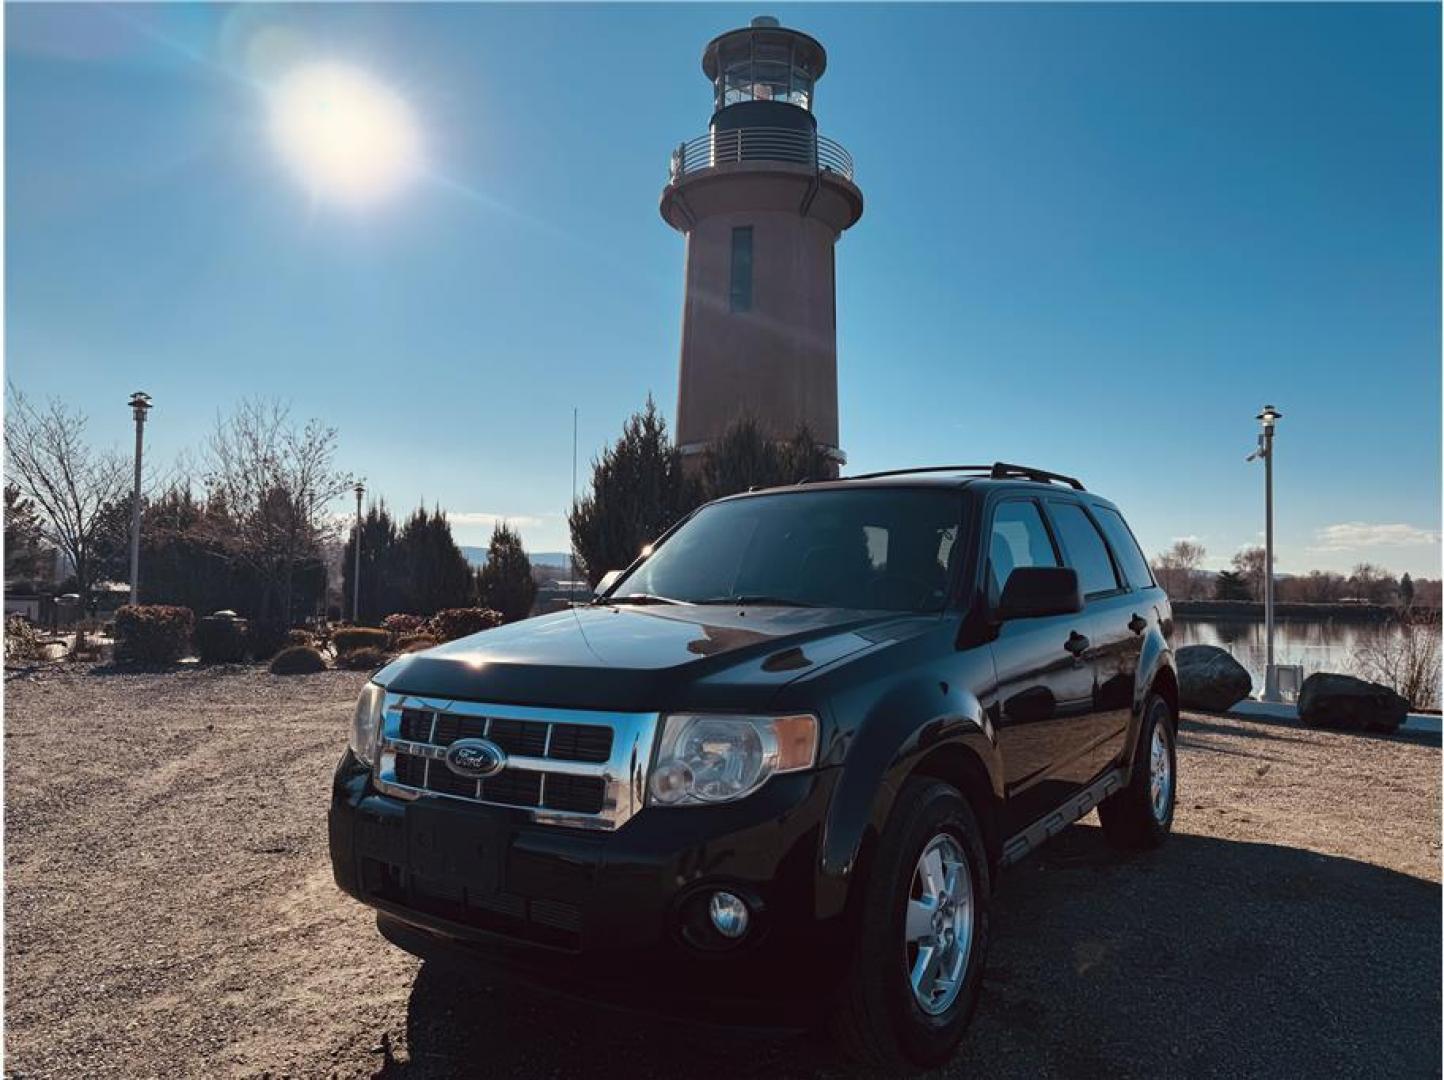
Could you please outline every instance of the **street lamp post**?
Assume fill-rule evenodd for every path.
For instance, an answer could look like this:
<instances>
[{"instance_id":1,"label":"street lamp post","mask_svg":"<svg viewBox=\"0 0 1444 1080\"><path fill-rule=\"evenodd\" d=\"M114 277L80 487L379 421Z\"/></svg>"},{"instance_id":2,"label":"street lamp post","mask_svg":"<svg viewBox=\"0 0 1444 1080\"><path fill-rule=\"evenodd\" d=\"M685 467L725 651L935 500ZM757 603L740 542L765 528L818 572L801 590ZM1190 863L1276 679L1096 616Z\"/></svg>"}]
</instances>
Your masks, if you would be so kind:
<instances>
[{"instance_id":1,"label":"street lamp post","mask_svg":"<svg viewBox=\"0 0 1444 1080\"><path fill-rule=\"evenodd\" d=\"M359 625L359 602L361 539L362 535L362 499L365 491L363 483L357 481L354 490L356 498L356 522L353 585L353 623Z\"/></svg>"},{"instance_id":2,"label":"street lamp post","mask_svg":"<svg viewBox=\"0 0 1444 1080\"><path fill-rule=\"evenodd\" d=\"M152 407L150 396L143 392L138 391L132 394L129 403L132 409L135 427L134 480L130 548L130 588L129 603L134 606L139 600L139 552L141 521L141 502L143 431L148 410Z\"/></svg>"},{"instance_id":3,"label":"street lamp post","mask_svg":"<svg viewBox=\"0 0 1444 1080\"><path fill-rule=\"evenodd\" d=\"M1280 703L1283 699L1279 691L1274 646L1274 529L1273 496L1273 452L1275 423L1284 415L1271 405L1265 405L1257 417L1261 425L1258 448L1248 459L1263 458L1265 469L1265 548L1264 593L1266 650L1265 685L1260 701Z\"/></svg>"}]
</instances>

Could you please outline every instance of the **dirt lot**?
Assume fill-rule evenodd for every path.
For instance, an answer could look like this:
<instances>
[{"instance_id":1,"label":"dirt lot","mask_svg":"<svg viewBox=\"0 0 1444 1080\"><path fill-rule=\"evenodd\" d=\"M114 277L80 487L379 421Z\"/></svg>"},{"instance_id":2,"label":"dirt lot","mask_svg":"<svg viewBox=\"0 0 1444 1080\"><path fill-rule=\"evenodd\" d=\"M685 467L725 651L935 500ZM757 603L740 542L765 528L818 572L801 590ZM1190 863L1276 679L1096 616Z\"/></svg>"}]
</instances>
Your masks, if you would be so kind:
<instances>
[{"instance_id":1,"label":"dirt lot","mask_svg":"<svg viewBox=\"0 0 1444 1080\"><path fill-rule=\"evenodd\" d=\"M325 851L324 818L329 780L361 676L343 672L283 680L255 671L195 670L167 676L52 673L5 686L6 1073L17 1077L192 1076L626 1077L850 1075L817 1039L693 1028L505 990L424 970L380 940L367 913L333 890ZM1181 739L1178 835L1160 852L1124 859L1105 848L1091 818L1003 876L996 896L994 945L973 1033L948 1075L1438 1075L1440 1062L1440 752L1434 746L1192 718Z\"/></svg>"}]
</instances>

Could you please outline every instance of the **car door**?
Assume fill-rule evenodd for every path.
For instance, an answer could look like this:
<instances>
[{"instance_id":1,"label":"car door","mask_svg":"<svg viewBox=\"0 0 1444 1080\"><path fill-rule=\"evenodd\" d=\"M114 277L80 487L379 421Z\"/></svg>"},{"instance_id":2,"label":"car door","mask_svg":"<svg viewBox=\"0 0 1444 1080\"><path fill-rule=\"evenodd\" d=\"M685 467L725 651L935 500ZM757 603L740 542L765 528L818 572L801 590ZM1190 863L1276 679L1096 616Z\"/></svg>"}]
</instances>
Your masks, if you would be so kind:
<instances>
[{"instance_id":1,"label":"car door","mask_svg":"<svg viewBox=\"0 0 1444 1080\"><path fill-rule=\"evenodd\" d=\"M1120 682L1120 690L1113 696L1126 724L1130 719L1133 706L1137 699L1137 684L1146 631L1159 618L1151 592L1155 585L1147 560L1122 515L1110 505L1099 501L1085 504L1088 512L1103 534L1126 589L1125 593L1112 598L1103 615L1106 630L1114 645L1103 676Z\"/></svg>"},{"instance_id":2,"label":"car door","mask_svg":"<svg viewBox=\"0 0 1444 1080\"><path fill-rule=\"evenodd\" d=\"M1089 749L1093 731L1094 683L1091 660L1078 641L1087 635L1085 612L1067 615L1010 620L1000 625L991 644L997 681L995 727L1004 767L1010 833L1018 831L1065 802L1081 786L1077 758ZM1061 554L1037 500L1018 496L994 504L987 529L986 586L989 606L995 606L1011 571L1022 566L1062 566Z\"/></svg>"},{"instance_id":3,"label":"car door","mask_svg":"<svg viewBox=\"0 0 1444 1080\"><path fill-rule=\"evenodd\" d=\"M1078 783L1088 784L1122 756L1129 723L1140 638L1130 626L1132 598L1097 523L1083 504L1075 499L1049 498L1046 502L1050 522L1061 545L1065 564L1077 571L1085 605L1093 701L1086 740L1073 766Z\"/></svg>"}]
</instances>

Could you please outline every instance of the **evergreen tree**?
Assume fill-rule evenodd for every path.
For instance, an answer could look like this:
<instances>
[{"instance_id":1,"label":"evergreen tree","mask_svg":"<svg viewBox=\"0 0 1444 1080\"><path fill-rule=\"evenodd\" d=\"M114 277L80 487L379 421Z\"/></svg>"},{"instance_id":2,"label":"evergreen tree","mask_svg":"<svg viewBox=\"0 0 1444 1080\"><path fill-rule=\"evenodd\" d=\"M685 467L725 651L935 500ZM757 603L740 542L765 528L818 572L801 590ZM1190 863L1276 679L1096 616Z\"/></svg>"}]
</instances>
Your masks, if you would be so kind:
<instances>
[{"instance_id":1,"label":"evergreen tree","mask_svg":"<svg viewBox=\"0 0 1444 1080\"><path fill-rule=\"evenodd\" d=\"M404 609L397 604L404 599L402 585L406 576L397 549L398 534L394 521L382 501L371 505L361 523L361 556L359 613L356 622L374 626L387 614ZM353 522L343 552L342 565L343 599L342 609L345 619L353 618L353 582L356 566L355 546L357 529Z\"/></svg>"},{"instance_id":2,"label":"evergreen tree","mask_svg":"<svg viewBox=\"0 0 1444 1080\"><path fill-rule=\"evenodd\" d=\"M40 520L33 501L24 497L17 485L7 483L4 487L4 535L5 561L4 574L7 585L22 580L32 580L41 575L42 561L42 536Z\"/></svg>"},{"instance_id":3,"label":"evergreen tree","mask_svg":"<svg viewBox=\"0 0 1444 1080\"><path fill-rule=\"evenodd\" d=\"M756 488L774 487L792 481L783 479L784 467L779 446L764 435L753 418L745 416L733 422L705 452L703 463L704 484L708 498L719 498Z\"/></svg>"},{"instance_id":4,"label":"evergreen tree","mask_svg":"<svg viewBox=\"0 0 1444 1080\"><path fill-rule=\"evenodd\" d=\"M609 570L624 568L637 558L641 549L695 507L700 500L699 486L684 474L680 453L670 440L665 423L649 396L644 410L630 417L619 440L594 461L590 492L574 504L569 515L569 524L579 567L593 585Z\"/></svg>"},{"instance_id":5,"label":"evergreen tree","mask_svg":"<svg viewBox=\"0 0 1444 1080\"><path fill-rule=\"evenodd\" d=\"M1406 608L1412 607L1415 593L1415 585L1409 573L1405 572L1399 580L1398 589L1399 599L1402 606Z\"/></svg>"},{"instance_id":6,"label":"evergreen tree","mask_svg":"<svg viewBox=\"0 0 1444 1080\"><path fill-rule=\"evenodd\" d=\"M520 536L503 521L496 525L489 544L487 563L477 573L478 596L481 606L500 612L505 622L512 622L529 616L536 594L536 585L532 575L530 562L523 548Z\"/></svg>"},{"instance_id":7,"label":"evergreen tree","mask_svg":"<svg viewBox=\"0 0 1444 1080\"><path fill-rule=\"evenodd\" d=\"M817 441L808 427L804 424L781 449L781 458L786 484L835 478L837 470L836 464L824 445Z\"/></svg>"},{"instance_id":8,"label":"evergreen tree","mask_svg":"<svg viewBox=\"0 0 1444 1080\"><path fill-rule=\"evenodd\" d=\"M132 519L133 494L128 492L121 497L106 504L98 517L92 555L96 582L104 581L128 583L130 578L129 569L130 538ZM143 517L146 509L143 501L142 508Z\"/></svg>"},{"instance_id":9,"label":"evergreen tree","mask_svg":"<svg viewBox=\"0 0 1444 1080\"><path fill-rule=\"evenodd\" d=\"M397 567L404 567L404 596L394 599L402 605L395 610L429 616L442 609L468 606L472 598L472 571L464 556L455 542L446 516L439 508L428 514L424 508L418 508L402 528L397 543Z\"/></svg>"},{"instance_id":10,"label":"evergreen tree","mask_svg":"<svg viewBox=\"0 0 1444 1080\"><path fill-rule=\"evenodd\" d=\"M742 416L733 422L705 453L703 465L704 484L708 498L718 498L744 491L795 484L801 481L832 478L834 466L824 447L815 440L809 429L803 425L788 442L778 442L767 437L752 416Z\"/></svg>"},{"instance_id":11,"label":"evergreen tree","mask_svg":"<svg viewBox=\"0 0 1444 1080\"><path fill-rule=\"evenodd\" d=\"M1248 581L1241 572L1233 570L1223 570L1218 573L1215 580L1215 598L1221 601L1247 601L1253 599L1253 592Z\"/></svg>"},{"instance_id":12,"label":"evergreen tree","mask_svg":"<svg viewBox=\"0 0 1444 1080\"><path fill-rule=\"evenodd\" d=\"M142 524L141 570L143 602L191 607L200 616L225 608L249 617L256 614L254 583L246 582L215 538L225 530L226 514L222 501L213 506L200 504L187 488L167 491L144 506Z\"/></svg>"}]
</instances>

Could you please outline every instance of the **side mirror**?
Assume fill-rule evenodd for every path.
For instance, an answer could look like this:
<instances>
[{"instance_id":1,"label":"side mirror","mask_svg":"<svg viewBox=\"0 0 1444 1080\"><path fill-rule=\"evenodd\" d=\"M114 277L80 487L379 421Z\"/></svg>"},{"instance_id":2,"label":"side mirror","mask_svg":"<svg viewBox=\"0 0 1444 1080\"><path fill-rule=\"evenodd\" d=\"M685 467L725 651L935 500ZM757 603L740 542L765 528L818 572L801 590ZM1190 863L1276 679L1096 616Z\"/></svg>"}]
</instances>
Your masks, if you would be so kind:
<instances>
[{"instance_id":1,"label":"side mirror","mask_svg":"<svg viewBox=\"0 0 1444 1080\"><path fill-rule=\"evenodd\" d=\"M622 570L610 570L603 575L593 590L593 594L598 597L602 596L612 587L622 574Z\"/></svg>"},{"instance_id":2,"label":"side mirror","mask_svg":"<svg viewBox=\"0 0 1444 1080\"><path fill-rule=\"evenodd\" d=\"M1050 567L1019 567L1012 570L1004 586L995 616L998 622L1013 620L1075 613L1082 610L1083 605L1076 571L1070 568Z\"/></svg>"}]
</instances>

